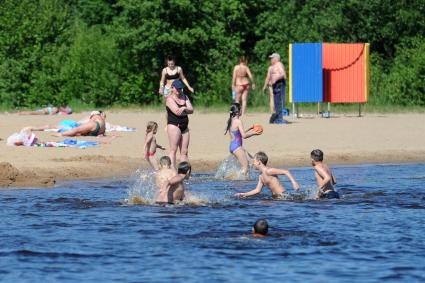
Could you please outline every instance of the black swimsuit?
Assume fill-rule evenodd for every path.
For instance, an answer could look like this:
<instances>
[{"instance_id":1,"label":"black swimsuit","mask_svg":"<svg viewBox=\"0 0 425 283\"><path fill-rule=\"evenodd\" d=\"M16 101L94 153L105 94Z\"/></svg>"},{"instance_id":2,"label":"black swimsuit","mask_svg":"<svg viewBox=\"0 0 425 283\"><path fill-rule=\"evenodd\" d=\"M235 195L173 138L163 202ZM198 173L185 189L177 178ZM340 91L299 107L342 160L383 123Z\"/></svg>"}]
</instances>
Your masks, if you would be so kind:
<instances>
[{"instance_id":1,"label":"black swimsuit","mask_svg":"<svg viewBox=\"0 0 425 283\"><path fill-rule=\"evenodd\" d=\"M180 76L179 72L179 68L177 67L176 73L172 75L168 74L167 69L165 75L165 79L166 81L170 80L174 80L179 79Z\"/></svg>"},{"instance_id":2,"label":"black swimsuit","mask_svg":"<svg viewBox=\"0 0 425 283\"><path fill-rule=\"evenodd\" d=\"M166 105L167 115L167 124L171 124L177 126L181 131L181 133L185 133L188 128L189 118L188 120L188 115L184 113L182 116L179 116L172 112L170 108L167 106ZM185 96L185 101L183 105L178 104L174 99L173 99L176 104L178 107L179 108L185 107L186 105L186 100L187 98Z\"/></svg>"}]
</instances>

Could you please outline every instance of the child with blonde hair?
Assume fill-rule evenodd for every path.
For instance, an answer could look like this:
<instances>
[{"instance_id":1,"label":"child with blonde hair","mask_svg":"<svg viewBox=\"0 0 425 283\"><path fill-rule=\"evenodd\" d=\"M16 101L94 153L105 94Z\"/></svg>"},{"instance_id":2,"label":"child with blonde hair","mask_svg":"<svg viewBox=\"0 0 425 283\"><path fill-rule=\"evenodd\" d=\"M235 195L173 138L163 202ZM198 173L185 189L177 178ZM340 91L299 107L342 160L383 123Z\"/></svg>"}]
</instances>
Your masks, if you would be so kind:
<instances>
[{"instance_id":1,"label":"child with blonde hair","mask_svg":"<svg viewBox=\"0 0 425 283\"><path fill-rule=\"evenodd\" d=\"M151 166L156 170L158 170L158 163L155 157L156 152L157 148L164 150L165 150L165 148L157 143L155 134L156 135L158 127L157 123L153 121L149 121L147 125L146 132L145 142L144 146L144 150L145 160L148 161Z\"/></svg>"}]
</instances>

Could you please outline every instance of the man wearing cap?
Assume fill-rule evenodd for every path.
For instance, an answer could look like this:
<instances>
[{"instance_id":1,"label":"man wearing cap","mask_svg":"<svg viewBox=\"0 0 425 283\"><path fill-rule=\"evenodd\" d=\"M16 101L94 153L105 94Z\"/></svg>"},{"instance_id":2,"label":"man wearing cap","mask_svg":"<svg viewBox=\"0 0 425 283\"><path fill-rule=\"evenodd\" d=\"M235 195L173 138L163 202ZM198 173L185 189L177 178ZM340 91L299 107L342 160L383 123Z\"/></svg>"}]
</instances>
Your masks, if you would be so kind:
<instances>
[{"instance_id":1,"label":"man wearing cap","mask_svg":"<svg viewBox=\"0 0 425 283\"><path fill-rule=\"evenodd\" d=\"M274 53L268 57L271 59L271 64L268 70L263 89L264 92L268 87L268 86L272 86L273 90L274 98L275 112L270 118L270 123L280 124L288 122L282 118L282 110L285 103L286 72L283 65L280 61L280 56L278 53Z\"/></svg>"}]
</instances>

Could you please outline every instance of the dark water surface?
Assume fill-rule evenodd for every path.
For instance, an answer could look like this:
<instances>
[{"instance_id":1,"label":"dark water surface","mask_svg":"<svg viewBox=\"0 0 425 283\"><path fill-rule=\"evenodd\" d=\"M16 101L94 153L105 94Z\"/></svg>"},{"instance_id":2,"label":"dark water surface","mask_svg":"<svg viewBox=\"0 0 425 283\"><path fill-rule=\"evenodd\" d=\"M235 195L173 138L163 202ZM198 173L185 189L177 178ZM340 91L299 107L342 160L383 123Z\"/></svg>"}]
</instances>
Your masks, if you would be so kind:
<instances>
[{"instance_id":1,"label":"dark water surface","mask_svg":"<svg viewBox=\"0 0 425 283\"><path fill-rule=\"evenodd\" d=\"M272 201L266 189L261 196L245 200L232 198L233 192L252 189L257 181L217 181L212 178L213 174L194 175L187 189L203 201L202 205L191 204L180 206L127 205L125 201L133 180L108 180L61 183L54 189L16 189L0 190L0 281L6 282L253 282L425 282L425 164L403 165L369 165L336 167L334 170L342 200L320 201L296 197L292 200ZM251 225L259 218L267 218L270 225L270 237L258 239L250 236ZM315 187L311 168L293 169L294 176L305 190ZM290 183L284 180L285 185L290 189Z\"/></svg>"}]
</instances>

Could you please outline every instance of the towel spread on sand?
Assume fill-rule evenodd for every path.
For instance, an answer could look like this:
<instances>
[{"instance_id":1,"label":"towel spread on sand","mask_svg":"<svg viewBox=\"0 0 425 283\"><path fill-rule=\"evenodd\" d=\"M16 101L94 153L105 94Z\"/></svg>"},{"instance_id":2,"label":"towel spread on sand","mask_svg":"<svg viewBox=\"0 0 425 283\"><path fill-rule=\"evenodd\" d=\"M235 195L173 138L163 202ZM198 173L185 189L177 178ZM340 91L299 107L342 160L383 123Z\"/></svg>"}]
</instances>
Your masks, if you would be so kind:
<instances>
[{"instance_id":1,"label":"towel spread on sand","mask_svg":"<svg viewBox=\"0 0 425 283\"><path fill-rule=\"evenodd\" d=\"M42 144L38 145L42 147L69 147L78 148L82 149L90 147L98 146L100 143L96 141L84 141L72 139L65 139L64 141L60 142L46 142Z\"/></svg>"},{"instance_id":2,"label":"towel spread on sand","mask_svg":"<svg viewBox=\"0 0 425 283\"><path fill-rule=\"evenodd\" d=\"M56 128L49 129L45 129L44 131L49 132L63 132L79 126L80 124L74 121L70 120L65 120L60 123L62 127L58 129ZM116 125L112 125L108 123L106 123L105 127L105 131L108 132L135 132L136 128L127 127L127 126Z\"/></svg>"}]
</instances>

